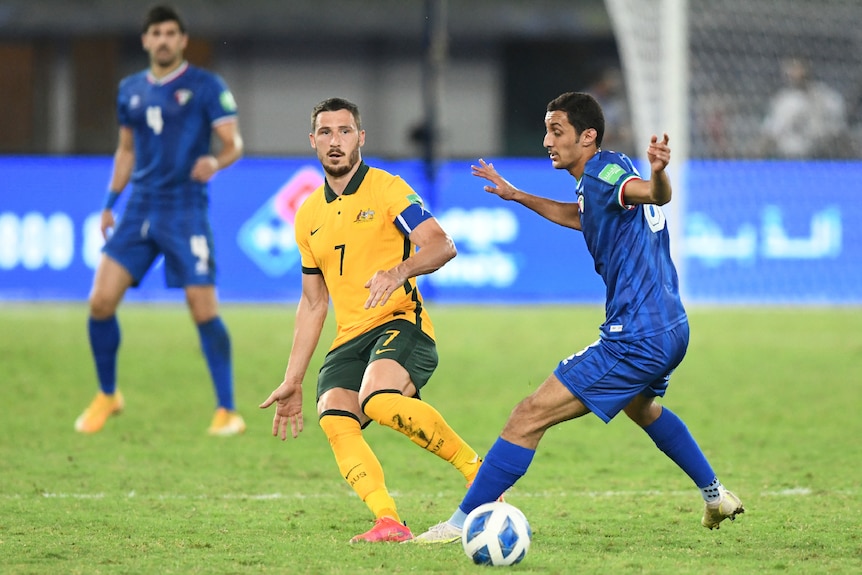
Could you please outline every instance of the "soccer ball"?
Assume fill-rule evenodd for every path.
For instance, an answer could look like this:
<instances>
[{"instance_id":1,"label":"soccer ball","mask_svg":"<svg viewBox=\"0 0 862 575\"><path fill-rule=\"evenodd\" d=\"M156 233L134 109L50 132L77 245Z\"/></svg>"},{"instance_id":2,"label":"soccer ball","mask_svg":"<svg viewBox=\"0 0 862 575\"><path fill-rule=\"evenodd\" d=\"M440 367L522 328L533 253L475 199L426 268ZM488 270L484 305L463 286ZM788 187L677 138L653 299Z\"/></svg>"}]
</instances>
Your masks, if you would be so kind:
<instances>
[{"instance_id":1,"label":"soccer ball","mask_svg":"<svg viewBox=\"0 0 862 575\"><path fill-rule=\"evenodd\" d=\"M496 501L481 505L467 515L462 533L462 543L465 553L477 564L500 566L512 565L521 561L529 549L532 533L530 526L524 514L516 507L508 503Z\"/></svg>"}]
</instances>

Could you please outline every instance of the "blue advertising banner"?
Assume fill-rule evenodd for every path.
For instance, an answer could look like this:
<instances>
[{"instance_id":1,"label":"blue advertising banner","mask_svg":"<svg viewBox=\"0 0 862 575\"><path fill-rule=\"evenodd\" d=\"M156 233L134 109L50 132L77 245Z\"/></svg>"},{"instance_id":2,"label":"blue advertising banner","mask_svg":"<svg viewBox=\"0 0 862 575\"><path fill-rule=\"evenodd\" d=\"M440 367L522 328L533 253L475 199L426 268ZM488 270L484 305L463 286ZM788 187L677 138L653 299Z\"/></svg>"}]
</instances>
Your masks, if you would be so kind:
<instances>
[{"instance_id":1,"label":"blue advertising banner","mask_svg":"<svg viewBox=\"0 0 862 575\"><path fill-rule=\"evenodd\" d=\"M860 221L862 203L850 199L862 177L862 163L797 163L718 161L689 163L682 237L682 269L687 301L695 303L862 303L862 230L850 224ZM470 161L443 162L433 184L427 180L422 162L369 159L368 163L401 176L419 192L458 246L459 256L434 274L421 278L421 288L428 298L443 302L500 303L602 303L605 289L593 266L579 233L551 224L524 207L504 201L483 190L484 181L470 175ZM111 169L111 158L0 157L0 300L86 300L103 241L99 229L99 210ZM292 302L299 298L300 279L299 258L293 238L293 216L304 198L324 180L316 158L300 159L244 159L215 177L210 190L220 297L225 301ZM520 188L565 201L573 201L574 180L566 173L553 170L546 159L497 159L499 171ZM139 288L129 290L128 300L182 300L182 290L165 290L162 266L157 263Z\"/></svg>"},{"instance_id":2,"label":"blue advertising banner","mask_svg":"<svg viewBox=\"0 0 862 575\"><path fill-rule=\"evenodd\" d=\"M604 285L595 270L581 233L551 223L521 205L505 201L483 190L486 181L472 176L469 161L446 163L439 177L434 211L459 248L459 256L426 279L434 288L435 298L442 301L499 302L556 302L595 303L604 301ZM489 159L506 179L521 189L563 201L576 201L574 180L568 173L552 169L548 160L507 159L496 161Z\"/></svg>"},{"instance_id":3,"label":"blue advertising banner","mask_svg":"<svg viewBox=\"0 0 862 575\"><path fill-rule=\"evenodd\" d=\"M862 302L862 202L856 197L862 190L862 163L737 161L733 162L702 161L689 163L688 194L684 218L685 230L683 246L686 289L689 299L701 302L846 304Z\"/></svg>"}]
</instances>

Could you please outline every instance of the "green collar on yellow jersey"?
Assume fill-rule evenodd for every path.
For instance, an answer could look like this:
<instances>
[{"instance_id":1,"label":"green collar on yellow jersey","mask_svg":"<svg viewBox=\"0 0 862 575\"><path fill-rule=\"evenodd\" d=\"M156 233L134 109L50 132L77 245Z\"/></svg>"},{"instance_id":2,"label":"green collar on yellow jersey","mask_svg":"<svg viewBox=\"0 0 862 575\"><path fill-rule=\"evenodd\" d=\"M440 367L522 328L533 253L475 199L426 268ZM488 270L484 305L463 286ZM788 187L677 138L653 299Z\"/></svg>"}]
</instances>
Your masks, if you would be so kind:
<instances>
[{"instance_id":1,"label":"green collar on yellow jersey","mask_svg":"<svg viewBox=\"0 0 862 575\"><path fill-rule=\"evenodd\" d=\"M356 193L369 169L369 166L362 160L356 172L352 177L345 189L342 195L350 195ZM324 181L324 190L326 202L330 203L339 197L330 187L328 181Z\"/></svg>"}]
</instances>

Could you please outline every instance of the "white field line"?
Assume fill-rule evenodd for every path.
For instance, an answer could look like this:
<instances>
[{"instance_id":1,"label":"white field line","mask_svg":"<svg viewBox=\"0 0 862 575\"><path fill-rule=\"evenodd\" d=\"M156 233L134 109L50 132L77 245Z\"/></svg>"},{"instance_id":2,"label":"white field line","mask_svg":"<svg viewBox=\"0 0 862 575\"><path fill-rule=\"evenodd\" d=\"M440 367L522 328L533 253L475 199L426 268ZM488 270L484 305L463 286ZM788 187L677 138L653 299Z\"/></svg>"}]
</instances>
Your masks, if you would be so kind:
<instances>
[{"instance_id":1,"label":"white field line","mask_svg":"<svg viewBox=\"0 0 862 575\"><path fill-rule=\"evenodd\" d=\"M26 499L36 496L48 499L104 499L108 500L127 499L162 500L237 500L260 501L283 500L332 499L357 496L353 493L345 491L332 491L313 493L268 493L250 494L244 493L212 494L187 494L169 493L140 495L133 491L125 493L107 493L103 492L87 493L44 492L37 494L0 494L0 499ZM644 490L640 491L631 490L585 491L572 492L560 491L546 491L534 492L512 491L512 497L535 498L602 498L652 496L686 497L696 493L696 489L681 491ZM802 487L784 489L760 491L760 497L792 497L809 496L814 494L813 489ZM454 492L438 492L433 497L443 499L452 497ZM855 490L844 490L837 492L828 492L832 494L855 495ZM393 497L403 497L409 494L392 492Z\"/></svg>"}]
</instances>

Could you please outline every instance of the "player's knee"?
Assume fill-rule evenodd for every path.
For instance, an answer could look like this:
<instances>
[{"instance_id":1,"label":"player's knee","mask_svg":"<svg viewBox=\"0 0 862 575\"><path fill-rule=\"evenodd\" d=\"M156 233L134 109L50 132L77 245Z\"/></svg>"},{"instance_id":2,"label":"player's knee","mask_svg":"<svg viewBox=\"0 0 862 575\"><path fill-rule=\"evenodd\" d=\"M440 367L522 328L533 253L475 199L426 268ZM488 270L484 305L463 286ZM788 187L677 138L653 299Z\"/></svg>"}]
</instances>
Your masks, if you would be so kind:
<instances>
[{"instance_id":1,"label":"player's knee","mask_svg":"<svg viewBox=\"0 0 862 575\"><path fill-rule=\"evenodd\" d=\"M647 399L640 396L624 407L624 413L635 423L641 427L647 427L657 419L661 413L662 407L651 398Z\"/></svg>"},{"instance_id":2,"label":"player's knee","mask_svg":"<svg viewBox=\"0 0 862 575\"><path fill-rule=\"evenodd\" d=\"M388 420L393 411L397 400L401 397L400 393L395 390L381 390L373 392L364 398L360 397L360 404L362 413L372 420L382 424L383 421Z\"/></svg>"},{"instance_id":3,"label":"player's knee","mask_svg":"<svg viewBox=\"0 0 862 575\"><path fill-rule=\"evenodd\" d=\"M114 298L110 297L105 293L101 291L94 291L90 294L89 301L89 311L91 317L98 320L107 319L115 314L118 301Z\"/></svg>"},{"instance_id":4,"label":"player's knee","mask_svg":"<svg viewBox=\"0 0 862 575\"><path fill-rule=\"evenodd\" d=\"M532 397L527 397L516 405L510 414L503 431L509 436L528 437L541 432L546 427L541 424L543 416L537 409Z\"/></svg>"},{"instance_id":5,"label":"player's knee","mask_svg":"<svg viewBox=\"0 0 862 575\"><path fill-rule=\"evenodd\" d=\"M523 399L513 408L510 419L516 419L524 422L524 424L534 423L543 417L546 411L536 399L534 395L530 395Z\"/></svg>"},{"instance_id":6,"label":"player's knee","mask_svg":"<svg viewBox=\"0 0 862 575\"><path fill-rule=\"evenodd\" d=\"M358 434L361 434L361 426L359 420L352 414L344 412L324 412L319 418L318 423L333 447L341 438Z\"/></svg>"},{"instance_id":7,"label":"player's knee","mask_svg":"<svg viewBox=\"0 0 862 575\"><path fill-rule=\"evenodd\" d=\"M587 408L578 400L574 398L560 404L551 404L540 394L532 394L517 404L510 414L504 429L504 435L508 438L516 438L524 443L521 445L535 445L548 429L561 422L576 418L588 413Z\"/></svg>"},{"instance_id":8,"label":"player's knee","mask_svg":"<svg viewBox=\"0 0 862 575\"><path fill-rule=\"evenodd\" d=\"M202 300L199 298L187 298L187 305L191 316L194 322L198 325L202 325L211 322L219 317L218 308L213 302Z\"/></svg>"}]
</instances>

